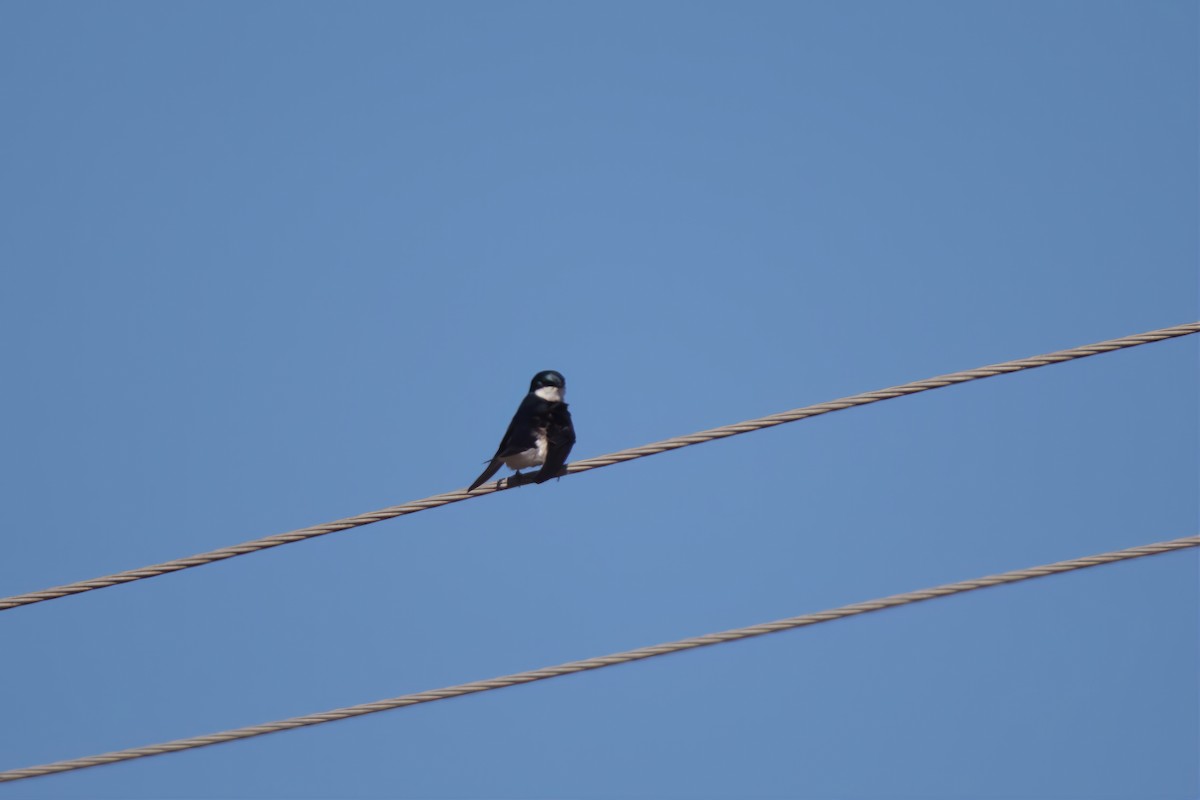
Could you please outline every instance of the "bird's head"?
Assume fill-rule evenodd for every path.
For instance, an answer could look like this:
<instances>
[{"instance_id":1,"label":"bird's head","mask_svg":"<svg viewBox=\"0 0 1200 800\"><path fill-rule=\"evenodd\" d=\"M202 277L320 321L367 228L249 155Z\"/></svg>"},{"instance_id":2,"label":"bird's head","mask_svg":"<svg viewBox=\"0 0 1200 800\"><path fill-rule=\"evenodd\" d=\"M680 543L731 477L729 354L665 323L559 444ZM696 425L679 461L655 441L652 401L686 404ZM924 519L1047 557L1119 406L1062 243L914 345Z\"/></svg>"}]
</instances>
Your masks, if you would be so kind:
<instances>
[{"instance_id":1,"label":"bird's head","mask_svg":"<svg viewBox=\"0 0 1200 800\"><path fill-rule=\"evenodd\" d=\"M560 372L552 370L538 372L531 381L530 391L542 399L551 402L561 402L565 395L565 379Z\"/></svg>"}]
</instances>

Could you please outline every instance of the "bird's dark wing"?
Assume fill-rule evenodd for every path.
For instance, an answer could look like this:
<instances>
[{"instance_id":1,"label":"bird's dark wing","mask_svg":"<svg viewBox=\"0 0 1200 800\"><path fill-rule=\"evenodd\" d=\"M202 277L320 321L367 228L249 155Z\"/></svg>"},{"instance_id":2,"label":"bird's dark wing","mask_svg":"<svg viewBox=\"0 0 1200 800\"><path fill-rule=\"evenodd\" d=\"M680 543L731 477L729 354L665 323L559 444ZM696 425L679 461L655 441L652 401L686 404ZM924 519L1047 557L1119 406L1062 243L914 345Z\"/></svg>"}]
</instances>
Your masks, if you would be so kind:
<instances>
[{"instance_id":1,"label":"bird's dark wing","mask_svg":"<svg viewBox=\"0 0 1200 800\"><path fill-rule=\"evenodd\" d=\"M502 467L504 458L524 451L536 445L529 434L539 413L544 413L545 402L530 392L523 400L513 417L498 447L495 455L481 474L470 486L468 491L472 491L492 477Z\"/></svg>"},{"instance_id":2,"label":"bird's dark wing","mask_svg":"<svg viewBox=\"0 0 1200 800\"><path fill-rule=\"evenodd\" d=\"M530 392L522 401L513 417L496 453L496 457L503 458L523 452L537 445L535 432L546 425L546 417L550 404Z\"/></svg>"},{"instance_id":3,"label":"bird's dark wing","mask_svg":"<svg viewBox=\"0 0 1200 800\"><path fill-rule=\"evenodd\" d=\"M535 480L539 484L559 475L565 464L576 439L573 423L566 403L558 403L549 408L547 430L548 446L546 459Z\"/></svg>"}]
</instances>

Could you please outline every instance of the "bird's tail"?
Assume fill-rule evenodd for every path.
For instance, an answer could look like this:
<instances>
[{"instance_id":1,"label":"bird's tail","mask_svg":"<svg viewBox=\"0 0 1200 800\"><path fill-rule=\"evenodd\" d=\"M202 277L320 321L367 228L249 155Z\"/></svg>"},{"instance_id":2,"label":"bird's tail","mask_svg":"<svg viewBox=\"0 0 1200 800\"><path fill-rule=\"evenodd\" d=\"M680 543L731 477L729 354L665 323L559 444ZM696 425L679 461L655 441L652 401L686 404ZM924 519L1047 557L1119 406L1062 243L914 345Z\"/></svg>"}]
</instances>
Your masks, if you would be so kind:
<instances>
[{"instance_id":1,"label":"bird's tail","mask_svg":"<svg viewBox=\"0 0 1200 800\"><path fill-rule=\"evenodd\" d=\"M500 468L503 462L502 459L495 458L490 461L488 465L480 475L469 487L468 491L473 491L493 476Z\"/></svg>"}]
</instances>

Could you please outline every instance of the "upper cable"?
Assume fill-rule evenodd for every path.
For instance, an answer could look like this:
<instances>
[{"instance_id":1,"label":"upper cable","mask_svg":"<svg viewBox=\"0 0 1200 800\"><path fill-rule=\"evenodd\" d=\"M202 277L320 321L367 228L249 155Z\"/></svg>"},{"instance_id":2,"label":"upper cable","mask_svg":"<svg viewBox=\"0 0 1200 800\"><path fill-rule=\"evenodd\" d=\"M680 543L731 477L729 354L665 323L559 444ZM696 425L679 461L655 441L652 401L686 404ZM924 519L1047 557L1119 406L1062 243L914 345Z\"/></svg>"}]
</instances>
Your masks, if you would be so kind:
<instances>
[{"instance_id":1,"label":"upper cable","mask_svg":"<svg viewBox=\"0 0 1200 800\"><path fill-rule=\"evenodd\" d=\"M947 374L817 404L623 450L569 464L562 474L569 475L849 408L995 376L1073 360L1200 332L1200 322L1193 322L1035 356ZM461 489L394 506L288 532L268 536L198 554L41 590L0 598L0 611L153 577L422 511L522 485L529 481L523 476L519 479L509 478L482 486L473 491Z\"/></svg>"}]
</instances>

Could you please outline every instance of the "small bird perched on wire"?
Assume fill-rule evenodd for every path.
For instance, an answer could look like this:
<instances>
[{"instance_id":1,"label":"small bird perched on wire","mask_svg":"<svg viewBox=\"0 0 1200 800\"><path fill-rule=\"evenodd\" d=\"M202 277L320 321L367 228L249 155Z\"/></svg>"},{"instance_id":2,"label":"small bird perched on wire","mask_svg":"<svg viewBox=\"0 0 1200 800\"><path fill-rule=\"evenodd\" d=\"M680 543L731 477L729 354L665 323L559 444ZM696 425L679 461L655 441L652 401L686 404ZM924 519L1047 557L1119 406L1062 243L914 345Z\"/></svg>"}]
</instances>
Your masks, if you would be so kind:
<instances>
[{"instance_id":1,"label":"small bird perched on wire","mask_svg":"<svg viewBox=\"0 0 1200 800\"><path fill-rule=\"evenodd\" d=\"M493 476L503 465L515 470L518 477L522 468L542 466L534 480L539 484L557 476L563 467L576 440L571 417L565 400L565 380L561 373L553 370L541 371L532 379L529 391L515 413L494 456L482 473L469 487L469 491L475 489Z\"/></svg>"}]
</instances>

